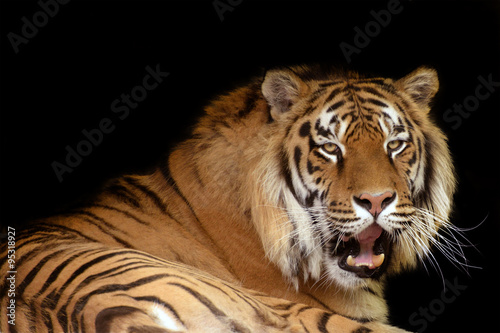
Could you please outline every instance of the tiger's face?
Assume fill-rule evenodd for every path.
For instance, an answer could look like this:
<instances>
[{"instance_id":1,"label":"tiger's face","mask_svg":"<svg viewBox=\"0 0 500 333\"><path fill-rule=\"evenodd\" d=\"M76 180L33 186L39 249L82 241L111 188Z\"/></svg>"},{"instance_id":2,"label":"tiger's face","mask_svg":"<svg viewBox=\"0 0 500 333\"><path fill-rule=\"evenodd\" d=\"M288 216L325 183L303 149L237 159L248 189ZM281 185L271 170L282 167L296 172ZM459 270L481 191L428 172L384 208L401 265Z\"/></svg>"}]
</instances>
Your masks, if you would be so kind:
<instances>
[{"instance_id":1,"label":"tiger's face","mask_svg":"<svg viewBox=\"0 0 500 333\"><path fill-rule=\"evenodd\" d=\"M425 257L439 229L446 221L454 185L453 173L449 156L442 134L428 119L428 103L437 90L437 78L433 70L421 69L397 82L385 79L363 79L356 76L309 81L302 79L300 72L277 72L267 76L262 90L271 107L271 113L283 135L279 149L281 170L284 180L278 203L287 214L287 221L280 220L279 228L288 230L285 237L290 244L286 246L288 258L276 258L284 273L292 276L302 270L305 276L324 277L346 288L355 288L381 278L386 272L393 273L416 264L417 260ZM269 245L271 253L274 245Z\"/></svg>"},{"instance_id":2,"label":"tiger's face","mask_svg":"<svg viewBox=\"0 0 500 333\"><path fill-rule=\"evenodd\" d=\"M422 133L415 129L415 124L395 105L379 96L362 97L355 92L363 90L363 85L353 82L351 88L345 83L338 84L339 93L309 115L292 125L286 144L286 154L289 158L291 186L294 196L310 215L316 225L325 250L325 268L331 276L349 281L358 278L373 278L383 273L389 264L395 237L410 223L415 211L412 199L412 188L421 184L423 178L421 149Z\"/></svg>"}]
</instances>

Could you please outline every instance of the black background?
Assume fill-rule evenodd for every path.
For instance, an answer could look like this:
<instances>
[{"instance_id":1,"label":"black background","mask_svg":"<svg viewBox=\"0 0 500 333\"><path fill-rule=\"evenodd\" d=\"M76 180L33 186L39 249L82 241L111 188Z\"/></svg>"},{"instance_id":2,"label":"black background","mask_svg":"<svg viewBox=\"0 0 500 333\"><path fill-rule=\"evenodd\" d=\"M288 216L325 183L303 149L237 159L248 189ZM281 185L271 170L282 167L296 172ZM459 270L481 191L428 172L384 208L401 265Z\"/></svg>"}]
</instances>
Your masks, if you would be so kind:
<instances>
[{"instance_id":1,"label":"black background","mask_svg":"<svg viewBox=\"0 0 500 333\"><path fill-rule=\"evenodd\" d=\"M134 1L72 1L59 7L58 13L39 28L38 34L19 46L17 55L8 38L10 32L21 35L24 15L30 22L41 8L37 1L1 1L1 117L0 224L21 227L24 221L54 212L86 193L92 192L106 179L124 172L134 172L146 169L160 159L173 144L186 136L196 117L209 99L271 66L318 62L329 62L362 71L397 78L424 64L437 68L442 86L435 102L434 118L448 136L459 178L459 185L453 222L461 228L472 229L464 233L476 248L463 249L471 264L482 269L471 268L467 274L454 267L440 253L435 253L445 279L463 286L460 295L447 303L440 302L444 278L431 265L390 281L387 292L391 310L391 322L414 332L427 326L426 332L498 332L499 299L500 235L500 185L498 173L500 100L500 86L454 129L454 123L443 120L445 111L475 93L479 75L500 83L500 3L496 1L401 1L402 11L391 19L348 64L339 46L342 41L354 45L355 26L363 30L374 19L370 12L386 9L389 1L231 1L233 10L224 12L221 20L211 1ZM52 161L64 162L66 145L74 147L83 139L82 130L96 128L102 118L111 118L116 128L76 167L59 182L51 166ZM111 102L141 83L148 65L155 69L157 65L170 75L125 119L120 121L110 108ZM435 308L431 319L410 322L410 315L430 306ZM445 296L453 295L449 289Z\"/></svg>"}]
</instances>

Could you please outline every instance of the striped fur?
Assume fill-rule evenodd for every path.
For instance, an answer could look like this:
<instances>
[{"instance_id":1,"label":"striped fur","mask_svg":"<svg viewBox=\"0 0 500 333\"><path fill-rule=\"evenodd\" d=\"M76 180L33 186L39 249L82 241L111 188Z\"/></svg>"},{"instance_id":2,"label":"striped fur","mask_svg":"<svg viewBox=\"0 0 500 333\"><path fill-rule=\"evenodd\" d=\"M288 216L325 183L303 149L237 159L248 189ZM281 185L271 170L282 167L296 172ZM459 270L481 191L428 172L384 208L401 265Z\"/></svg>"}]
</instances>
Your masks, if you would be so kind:
<instances>
[{"instance_id":1,"label":"striped fur","mask_svg":"<svg viewBox=\"0 0 500 333\"><path fill-rule=\"evenodd\" d=\"M397 328L387 326L387 308L383 295L384 277L414 266L428 256L433 245L447 253L450 259L460 262L460 249L438 231L454 229L448 220L455 183L451 161L444 136L428 118L429 104L438 87L436 72L427 68L421 68L399 80L363 78L353 73L342 73L310 66L271 70L266 75L213 101L195 127L191 138L182 143L151 174L126 176L111 181L94 200L70 212L35 223L18 238L16 245L16 327L2 321L1 332L380 332L400 332ZM363 253L368 259L385 254L383 263L374 268L346 265L348 253L360 261ZM376 215L361 194L390 193L390 199ZM0 282L2 319L5 315L8 284L4 276ZM378 232L372 243L364 240L371 230ZM1 274L7 271L7 263L2 263Z\"/></svg>"},{"instance_id":2,"label":"striped fur","mask_svg":"<svg viewBox=\"0 0 500 333\"><path fill-rule=\"evenodd\" d=\"M185 265L164 260L141 251L105 246L97 243L82 241L78 235L74 235L61 228L50 226L40 226L34 235L19 242L19 250L26 254L18 258L20 267L30 267L19 271L22 282L16 287L19 294L17 298L16 325L7 326L2 313L2 332L134 332L149 333L184 332L366 332L382 329L392 329L376 323L360 323L321 309L273 297L232 284ZM4 297L2 307L6 306ZM55 241L54 236L61 236Z\"/></svg>"}]
</instances>

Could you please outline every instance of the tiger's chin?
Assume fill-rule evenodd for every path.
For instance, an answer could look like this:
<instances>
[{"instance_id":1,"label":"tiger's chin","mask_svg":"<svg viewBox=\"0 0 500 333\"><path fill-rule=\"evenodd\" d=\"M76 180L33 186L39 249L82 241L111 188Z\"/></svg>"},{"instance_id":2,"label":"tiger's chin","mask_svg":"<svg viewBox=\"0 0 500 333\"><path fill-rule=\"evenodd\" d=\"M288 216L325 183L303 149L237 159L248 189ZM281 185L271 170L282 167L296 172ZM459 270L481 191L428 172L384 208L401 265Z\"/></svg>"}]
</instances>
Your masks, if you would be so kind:
<instances>
[{"instance_id":1,"label":"tiger's chin","mask_svg":"<svg viewBox=\"0 0 500 333\"><path fill-rule=\"evenodd\" d=\"M379 234L375 231L375 236L363 238L353 237L344 237L340 240L335 240L331 250L328 254L328 258L325 262L325 268L329 277L333 280L340 286L347 289L355 289L366 286L371 281L378 281L387 272L390 262L393 245L387 232L381 230Z\"/></svg>"}]
</instances>

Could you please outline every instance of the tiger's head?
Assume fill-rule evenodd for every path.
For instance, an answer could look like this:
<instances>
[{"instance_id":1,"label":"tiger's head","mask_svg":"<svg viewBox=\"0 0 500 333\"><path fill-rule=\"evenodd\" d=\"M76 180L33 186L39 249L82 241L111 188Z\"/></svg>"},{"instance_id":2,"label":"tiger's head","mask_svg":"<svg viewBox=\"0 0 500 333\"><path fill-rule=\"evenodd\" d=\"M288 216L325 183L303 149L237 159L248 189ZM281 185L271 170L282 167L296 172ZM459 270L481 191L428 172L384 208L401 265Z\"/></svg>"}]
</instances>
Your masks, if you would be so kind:
<instances>
[{"instance_id":1,"label":"tiger's head","mask_svg":"<svg viewBox=\"0 0 500 333\"><path fill-rule=\"evenodd\" d=\"M444 135L429 118L430 103L438 89L438 77L433 69L422 67L398 80L379 78L363 78L356 74L319 71L312 67L294 67L268 71L261 86L262 92L270 110L271 119L267 127L266 146L257 166L250 176L252 184L252 217L268 256L290 280L296 283L299 277L327 280L347 289L360 287L406 268L411 268L429 255L431 246L440 243L439 229L449 226L448 217L455 188L454 170Z\"/></svg>"}]
</instances>

